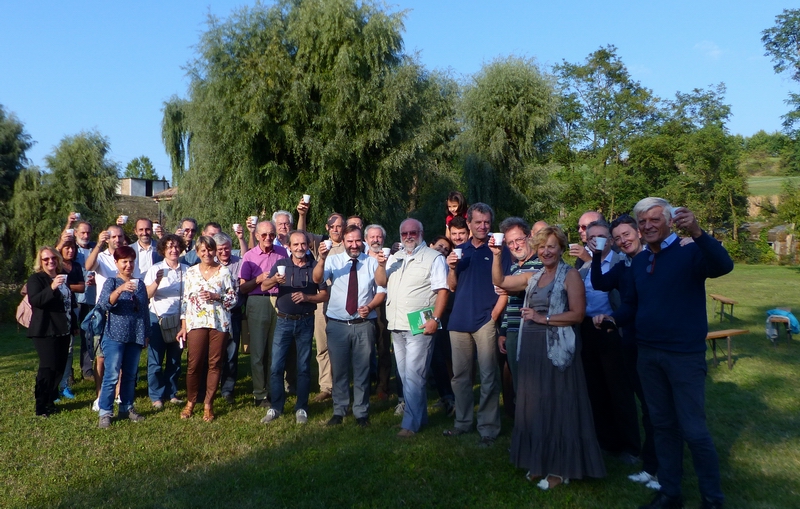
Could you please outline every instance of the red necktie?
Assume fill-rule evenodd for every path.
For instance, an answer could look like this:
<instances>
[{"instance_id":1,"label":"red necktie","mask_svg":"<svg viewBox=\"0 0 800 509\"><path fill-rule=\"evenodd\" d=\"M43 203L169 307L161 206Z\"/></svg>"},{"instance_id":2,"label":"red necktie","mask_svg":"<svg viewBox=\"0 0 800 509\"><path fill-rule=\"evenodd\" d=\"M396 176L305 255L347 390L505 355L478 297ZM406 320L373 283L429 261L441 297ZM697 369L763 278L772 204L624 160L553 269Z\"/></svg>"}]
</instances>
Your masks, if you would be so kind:
<instances>
[{"instance_id":1,"label":"red necktie","mask_svg":"<svg viewBox=\"0 0 800 509\"><path fill-rule=\"evenodd\" d=\"M349 280L345 308L348 314L352 315L356 314L358 307L358 294L357 259L350 259L353 263L349 275Z\"/></svg>"}]
</instances>

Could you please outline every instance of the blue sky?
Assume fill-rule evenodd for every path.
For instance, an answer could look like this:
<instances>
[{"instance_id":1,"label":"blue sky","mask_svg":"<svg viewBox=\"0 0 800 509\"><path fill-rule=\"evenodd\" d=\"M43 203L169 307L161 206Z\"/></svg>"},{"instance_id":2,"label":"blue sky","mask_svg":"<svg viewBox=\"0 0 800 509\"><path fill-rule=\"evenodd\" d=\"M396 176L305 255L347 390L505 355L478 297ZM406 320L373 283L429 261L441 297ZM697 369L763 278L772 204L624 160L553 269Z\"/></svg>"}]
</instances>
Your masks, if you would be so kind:
<instances>
[{"instance_id":1,"label":"blue sky","mask_svg":"<svg viewBox=\"0 0 800 509\"><path fill-rule=\"evenodd\" d=\"M788 92L800 88L785 76L776 76L760 42L761 32L774 24L775 16L788 6L782 2L675 0L668 2L574 0L570 2L439 0L401 0L391 5L393 10L407 10L404 38L406 52L417 52L425 67L446 70L464 81L494 58L511 54L534 58L545 67L564 61L579 63L600 46L614 44L633 77L663 98L721 82L727 85L726 101L733 107L729 131L749 136L759 130L779 131ZM95 129L110 139L112 158L123 166L137 156L148 155L161 175L169 176L169 161L160 139L161 107L173 95L185 96L188 82L182 67L191 59L209 13L226 18L233 10L254 2L234 1L143 0L136 2L83 1L79 2L0 0L0 104L19 118L36 144L27 154L32 163L44 167L44 159L64 136Z\"/></svg>"}]
</instances>

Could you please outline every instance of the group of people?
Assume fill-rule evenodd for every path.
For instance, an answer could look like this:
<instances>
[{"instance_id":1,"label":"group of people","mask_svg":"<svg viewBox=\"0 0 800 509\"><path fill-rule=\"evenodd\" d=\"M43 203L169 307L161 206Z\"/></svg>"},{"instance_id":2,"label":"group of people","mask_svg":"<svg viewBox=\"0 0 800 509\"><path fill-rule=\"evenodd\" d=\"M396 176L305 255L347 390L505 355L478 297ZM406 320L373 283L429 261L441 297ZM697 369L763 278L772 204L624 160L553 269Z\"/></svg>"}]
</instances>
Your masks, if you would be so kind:
<instances>
[{"instance_id":1,"label":"group of people","mask_svg":"<svg viewBox=\"0 0 800 509\"><path fill-rule=\"evenodd\" d=\"M588 211L579 220L580 243L570 244L562 228L512 217L499 223L499 233L491 233L495 218L491 206L478 202L468 207L460 192L448 195L447 235L425 242L423 223L410 217L399 225L400 244L384 248L387 234L382 226L336 213L328 216L324 235L306 231L309 195L298 201L296 230L292 213L281 210L261 222L254 216L232 227L241 250L232 253L232 240L217 223L207 223L197 238L197 221L186 217L174 234L159 231L148 218L135 221L136 241L125 239L121 217L91 242L91 226L72 213L56 248L41 247L26 289L34 312L29 332L41 360L36 382L36 414L46 416L58 410L53 402L66 394L72 339L84 317L94 310L106 316L102 339L92 350L91 338L81 335L81 367L84 377L96 379L100 428L110 427L116 400L119 419L144 420L132 406L141 350L147 346L148 392L154 410L177 403L183 348L187 348L186 403L179 417L189 419L200 400L204 405L203 420L213 421L216 392L233 404L244 310L250 334L249 352L254 405L267 409L262 424L272 422L284 415L287 392L296 393L294 413L297 424L308 422L312 340L319 368L317 403L332 399L333 414L326 425L341 425L350 411L358 427L369 426L370 384L374 379L378 398L387 399L393 352L398 378L396 415L403 415L398 437L412 438L428 421L428 382L431 378L440 398L435 405L454 417L454 426L443 433L454 438L478 430L480 446L491 447L501 430L500 394L514 421L509 457L544 491L576 479L605 476L604 452L634 466L642 461L642 470L628 477L659 491L648 509L683 507L681 489L683 441L690 446L705 508L722 507L718 460L704 416L705 338L707 330L704 280L729 273L734 265L723 247L700 228L692 212L655 197L641 200L632 212L607 223L600 212ZM642 409L644 445L639 435L637 396ZM478 377L480 394L476 413L472 386ZM566 252L577 260L574 268L563 259Z\"/></svg>"}]
</instances>

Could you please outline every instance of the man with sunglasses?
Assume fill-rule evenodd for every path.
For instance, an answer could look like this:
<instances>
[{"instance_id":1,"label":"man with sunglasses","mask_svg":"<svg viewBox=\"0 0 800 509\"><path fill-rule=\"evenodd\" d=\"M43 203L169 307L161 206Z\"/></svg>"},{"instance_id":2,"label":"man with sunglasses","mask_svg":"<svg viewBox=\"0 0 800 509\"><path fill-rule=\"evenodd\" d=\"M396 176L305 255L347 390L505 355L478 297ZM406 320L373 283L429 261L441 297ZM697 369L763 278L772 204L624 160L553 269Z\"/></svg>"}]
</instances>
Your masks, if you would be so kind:
<instances>
[{"instance_id":1,"label":"man with sunglasses","mask_svg":"<svg viewBox=\"0 0 800 509\"><path fill-rule=\"evenodd\" d=\"M275 246L276 228L272 221L262 221L257 224L255 233L257 245L243 256L239 276L240 288L238 293L248 295L247 308L247 317L250 340L249 348L254 399L255 406L269 408L270 357L269 352L276 325L276 316L275 304L279 289L275 286L264 291L262 284L270 278L270 272L278 261L289 256L283 247ZM271 278L276 282L276 274Z\"/></svg>"},{"instance_id":2,"label":"man with sunglasses","mask_svg":"<svg viewBox=\"0 0 800 509\"><path fill-rule=\"evenodd\" d=\"M576 258L575 268L580 269L585 263L591 263L592 257L591 253L586 249L587 239L587 228L592 222L601 221L605 222L605 219L601 213L596 211L587 211L579 218L578 225L578 232L580 236L580 244L570 244L569 255Z\"/></svg>"},{"instance_id":3,"label":"man with sunglasses","mask_svg":"<svg viewBox=\"0 0 800 509\"><path fill-rule=\"evenodd\" d=\"M705 279L723 276L733 270L733 262L724 247L700 228L694 214L686 208L674 208L665 199L649 197L638 202L633 210L646 248L632 260L631 268L632 276L628 291L623 292L623 304L612 316L622 326L635 319L638 347L638 370L654 429L655 445L659 465L658 476L662 488L650 504L641 507L645 509L669 509L682 508L681 481L683 469L683 441L687 443L691 453L701 495L703 509L715 509L723 506L718 457L705 418L706 337L708 329L706 303ZM682 246L676 233L671 231L673 226L688 233L694 241Z\"/></svg>"},{"instance_id":4,"label":"man with sunglasses","mask_svg":"<svg viewBox=\"0 0 800 509\"><path fill-rule=\"evenodd\" d=\"M328 297L327 285L323 282L317 284L312 281L313 270L317 263L308 251L308 240L305 232L293 231L287 237L288 246L291 254L289 258L281 259L270 269L269 277L261 285L261 289L265 291L277 287L276 312L277 318L272 350L270 389L272 405L261 422L266 424L278 418L282 414L286 398L282 375L285 371L288 354L292 343L296 344L297 374L297 399L295 405L295 415L297 424L306 424L308 417L308 403L310 387L310 367L311 345L314 329L314 315L318 303L327 301Z\"/></svg>"}]
</instances>

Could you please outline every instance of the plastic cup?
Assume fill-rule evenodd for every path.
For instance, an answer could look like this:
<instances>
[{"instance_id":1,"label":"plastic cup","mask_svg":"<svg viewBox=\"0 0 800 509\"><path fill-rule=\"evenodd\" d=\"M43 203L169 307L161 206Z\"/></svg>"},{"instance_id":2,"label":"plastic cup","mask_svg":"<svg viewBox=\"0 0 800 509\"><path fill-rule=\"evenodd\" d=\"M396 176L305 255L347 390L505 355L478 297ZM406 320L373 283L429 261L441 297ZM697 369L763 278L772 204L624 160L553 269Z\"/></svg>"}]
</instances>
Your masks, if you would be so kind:
<instances>
[{"instance_id":1,"label":"plastic cup","mask_svg":"<svg viewBox=\"0 0 800 509\"><path fill-rule=\"evenodd\" d=\"M70 229L66 229L66 233L70 236L74 236L74 229L72 228L68 228Z\"/></svg>"},{"instance_id":2,"label":"plastic cup","mask_svg":"<svg viewBox=\"0 0 800 509\"><path fill-rule=\"evenodd\" d=\"M122 224L126 224L128 221L128 217L130 217L126 215L122 215L120 216Z\"/></svg>"},{"instance_id":3,"label":"plastic cup","mask_svg":"<svg viewBox=\"0 0 800 509\"><path fill-rule=\"evenodd\" d=\"M310 203L310 197L312 197L308 194L303 194L302 198L304 203L306 203L306 204Z\"/></svg>"},{"instance_id":4,"label":"plastic cup","mask_svg":"<svg viewBox=\"0 0 800 509\"><path fill-rule=\"evenodd\" d=\"M130 280L138 289L139 283L139 279L135 278L133 278Z\"/></svg>"},{"instance_id":5,"label":"plastic cup","mask_svg":"<svg viewBox=\"0 0 800 509\"><path fill-rule=\"evenodd\" d=\"M504 233L493 233L494 242L495 246L501 246L503 242L504 237Z\"/></svg>"},{"instance_id":6,"label":"plastic cup","mask_svg":"<svg viewBox=\"0 0 800 509\"><path fill-rule=\"evenodd\" d=\"M276 267L278 275L283 276L285 276L286 270L286 266L282 265Z\"/></svg>"},{"instance_id":7,"label":"plastic cup","mask_svg":"<svg viewBox=\"0 0 800 509\"><path fill-rule=\"evenodd\" d=\"M242 226L238 223L234 223L232 226L234 232L236 233L241 227Z\"/></svg>"},{"instance_id":8,"label":"plastic cup","mask_svg":"<svg viewBox=\"0 0 800 509\"><path fill-rule=\"evenodd\" d=\"M684 207L672 207L671 214L673 219L675 216L675 215L679 213L680 211L684 209Z\"/></svg>"},{"instance_id":9,"label":"plastic cup","mask_svg":"<svg viewBox=\"0 0 800 509\"><path fill-rule=\"evenodd\" d=\"M605 247L607 241L607 237L596 237L595 240L596 249L599 251L603 251Z\"/></svg>"},{"instance_id":10,"label":"plastic cup","mask_svg":"<svg viewBox=\"0 0 800 509\"><path fill-rule=\"evenodd\" d=\"M382 248L383 255L388 258L390 256L391 252L391 248L387 247L383 247L385 248Z\"/></svg>"},{"instance_id":11,"label":"plastic cup","mask_svg":"<svg viewBox=\"0 0 800 509\"><path fill-rule=\"evenodd\" d=\"M328 252L332 247L332 241L330 240L325 240L324 243Z\"/></svg>"},{"instance_id":12,"label":"plastic cup","mask_svg":"<svg viewBox=\"0 0 800 509\"><path fill-rule=\"evenodd\" d=\"M76 220L80 220L81 218L81 214L79 212L75 212L74 215Z\"/></svg>"},{"instance_id":13,"label":"plastic cup","mask_svg":"<svg viewBox=\"0 0 800 509\"><path fill-rule=\"evenodd\" d=\"M455 248L454 251L458 259L460 259L462 258L463 250L462 248Z\"/></svg>"},{"instance_id":14,"label":"plastic cup","mask_svg":"<svg viewBox=\"0 0 800 509\"><path fill-rule=\"evenodd\" d=\"M249 218L251 223L254 225L256 225L258 222L258 216L250 216Z\"/></svg>"}]
</instances>

